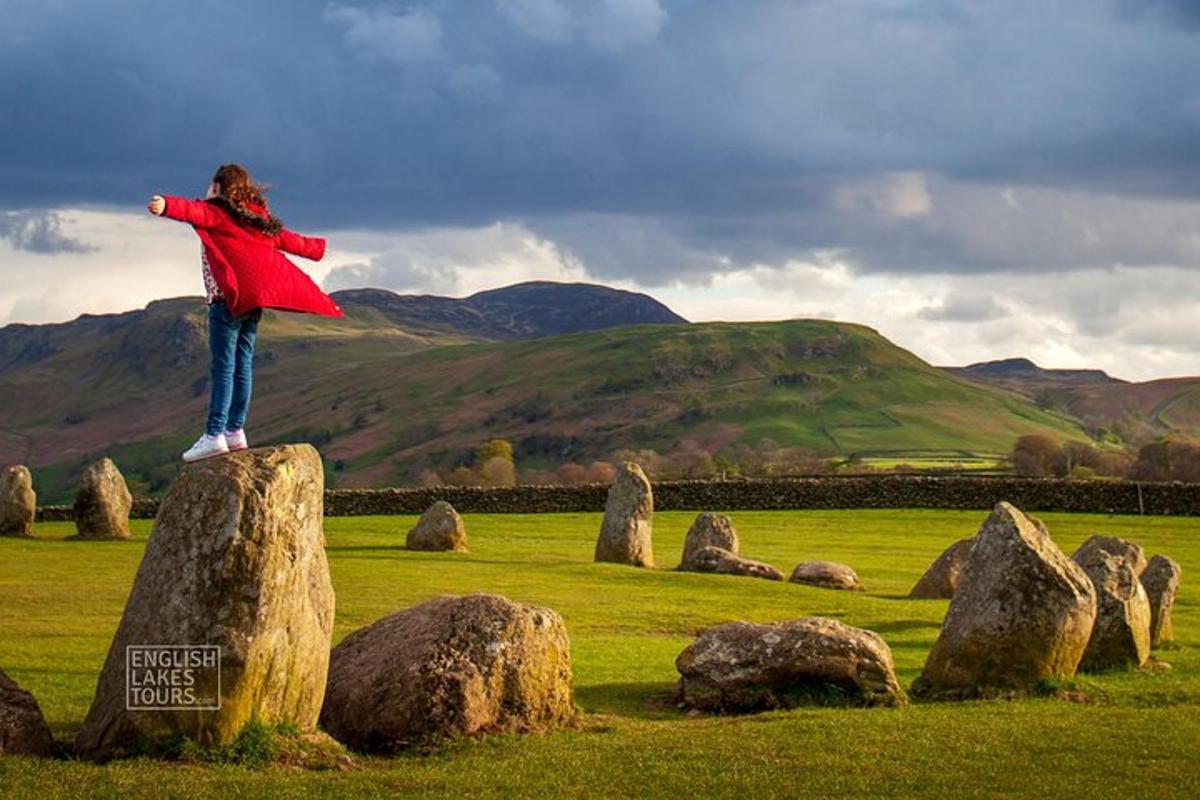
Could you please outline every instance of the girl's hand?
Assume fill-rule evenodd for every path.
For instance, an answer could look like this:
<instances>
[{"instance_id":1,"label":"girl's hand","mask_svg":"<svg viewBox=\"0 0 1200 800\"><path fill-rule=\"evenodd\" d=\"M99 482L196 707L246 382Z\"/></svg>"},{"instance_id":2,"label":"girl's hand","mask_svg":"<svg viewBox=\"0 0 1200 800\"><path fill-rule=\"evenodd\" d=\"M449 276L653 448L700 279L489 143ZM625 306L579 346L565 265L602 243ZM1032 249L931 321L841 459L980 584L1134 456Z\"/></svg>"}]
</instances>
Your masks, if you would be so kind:
<instances>
[{"instance_id":1,"label":"girl's hand","mask_svg":"<svg viewBox=\"0 0 1200 800\"><path fill-rule=\"evenodd\" d=\"M147 204L148 211L152 214L157 215L161 215L164 213L166 204L165 199L160 195L154 195Z\"/></svg>"}]
</instances>

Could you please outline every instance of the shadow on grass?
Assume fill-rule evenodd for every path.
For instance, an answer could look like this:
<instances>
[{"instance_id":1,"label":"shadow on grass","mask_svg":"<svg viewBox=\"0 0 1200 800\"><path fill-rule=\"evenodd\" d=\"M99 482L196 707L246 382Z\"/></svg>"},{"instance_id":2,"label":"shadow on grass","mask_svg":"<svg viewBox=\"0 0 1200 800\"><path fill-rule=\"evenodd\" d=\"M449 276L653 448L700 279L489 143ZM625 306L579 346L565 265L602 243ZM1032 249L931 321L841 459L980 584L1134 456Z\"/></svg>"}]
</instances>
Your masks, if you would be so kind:
<instances>
[{"instance_id":1,"label":"shadow on grass","mask_svg":"<svg viewBox=\"0 0 1200 800\"><path fill-rule=\"evenodd\" d=\"M907 631L928 629L939 630L942 623L933 621L913 619L906 619L902 620L896 620L879 623L870 626L871 630L877 633L898 633Z\"/></svg>"},{"instance_id":2,"label":"shadow on grass","mask_svg":"<svg viewBox=\"0 0 1200 800\"><path fill-rule=\"evenodd\" d=\"M676 715L680 713L675 705L674 696L676 684L672 682L654 682L650 683L618 683L577 686L575 692L576 702L586 714L608 714L641 718L660 718L666 715Z\"/></svg>"}]
</instances>

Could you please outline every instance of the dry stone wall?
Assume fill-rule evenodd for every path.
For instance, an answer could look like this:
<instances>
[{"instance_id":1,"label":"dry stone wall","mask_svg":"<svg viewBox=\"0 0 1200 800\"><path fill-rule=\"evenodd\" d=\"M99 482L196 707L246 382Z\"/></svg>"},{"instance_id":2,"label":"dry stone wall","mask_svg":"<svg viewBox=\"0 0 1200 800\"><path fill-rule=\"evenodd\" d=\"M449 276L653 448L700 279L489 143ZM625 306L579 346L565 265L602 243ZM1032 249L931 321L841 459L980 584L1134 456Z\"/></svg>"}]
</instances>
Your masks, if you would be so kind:
<instances>
[{"instance_id":1,"label":"dry stone wall","mask_svg":"<svg viewBox=\"0 0 1200 800\"><path fill-rule=\"evenodd\" d=\"M745 480L689 480L652 482L656 511L893 508L927 508L989 510L1002 500L1029 511L1048 511L1164 515L1200 515L1200 483L1138 483L1126 481L950 477L872 476ZM445 500L461 513L603 512L609 487L607 483L570 485L522 485L514 487L430 487L327 490L325 497L326 516L420 514L436 500ZM133 518L152 518L157 511L157 499L137 498L130 513ZM71 507L46 506L39 509L38 520L71 520Z\"/></svg>"}]
</instances>

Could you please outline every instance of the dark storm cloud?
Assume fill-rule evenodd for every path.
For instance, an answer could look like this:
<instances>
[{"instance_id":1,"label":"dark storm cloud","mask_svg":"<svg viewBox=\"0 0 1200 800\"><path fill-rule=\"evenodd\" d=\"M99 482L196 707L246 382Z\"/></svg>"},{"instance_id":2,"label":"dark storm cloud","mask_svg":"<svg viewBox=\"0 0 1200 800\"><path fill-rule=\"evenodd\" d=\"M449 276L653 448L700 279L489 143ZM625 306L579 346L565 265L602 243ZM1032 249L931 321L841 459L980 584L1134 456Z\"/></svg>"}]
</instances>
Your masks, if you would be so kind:
<instances>
[{"instance_id":1,"label":"dark storm cloud","mask_svg":"<svg viewBox=\"0 0 1200 800\"><path fill-rule=\"evenodd\" d=\"M217 163L242 160L277 186L276 210L293 226L403 228L519 219L585 257L600 275L641 277L648 284L678 276L710 274L725 265L837 251L864 269L962 271L1069 268L1100 263L1193 263L1186 212L1172 211L1173 228L1121 229L1129 208L1090 198L1106 192L1141 199L1193 197L1200 189L1200 54L1195 3L1121 0L989 4L937 2L657 2L653 0L514 0L357 2L53 3L0 0L0 207L48 207L84 203L139 205L151 190L199 195ZM1002 199L1007 184L1034 187L1019 207ZM1050 216L1020 213L1042 199ZM1097 212L1091 232L1076 219Z\"/></svg>"},{"instance_id":2,"label":"dark storm cloud","mask_svg":"<svg viewBox=\"0 0 1200 800\"><path fill-rule=\"evenodd\" d=\"M51 212L23 212L0 212L0 239L7 239L14 249L45 255L70 252L75 253L88 252L94 250L92 246L65 235L62 231L62 221L58 214Z\"/></svg>"}]
</instances>

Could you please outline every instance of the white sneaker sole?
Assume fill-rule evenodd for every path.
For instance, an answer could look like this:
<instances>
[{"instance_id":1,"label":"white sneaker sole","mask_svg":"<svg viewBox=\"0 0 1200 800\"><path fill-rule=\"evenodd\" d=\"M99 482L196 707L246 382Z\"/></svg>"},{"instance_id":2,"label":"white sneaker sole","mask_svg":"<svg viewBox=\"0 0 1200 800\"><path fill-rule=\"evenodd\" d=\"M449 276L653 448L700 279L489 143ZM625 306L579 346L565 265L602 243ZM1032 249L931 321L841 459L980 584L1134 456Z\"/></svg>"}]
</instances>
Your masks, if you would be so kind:
<instances>
[{"instance_id":1,"label":"white sneaker sole","mask_svg":"<svg viewBox=\"0 0 1200 800\"><path fill-rule=\"evenodd\" d=\"M223 450L219 450L204 454L190 457L185 454L182 458L183 462L191 463L209 458L227 454L232 451L228 449Z\"/></svg>"}]
</instances>

